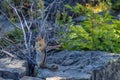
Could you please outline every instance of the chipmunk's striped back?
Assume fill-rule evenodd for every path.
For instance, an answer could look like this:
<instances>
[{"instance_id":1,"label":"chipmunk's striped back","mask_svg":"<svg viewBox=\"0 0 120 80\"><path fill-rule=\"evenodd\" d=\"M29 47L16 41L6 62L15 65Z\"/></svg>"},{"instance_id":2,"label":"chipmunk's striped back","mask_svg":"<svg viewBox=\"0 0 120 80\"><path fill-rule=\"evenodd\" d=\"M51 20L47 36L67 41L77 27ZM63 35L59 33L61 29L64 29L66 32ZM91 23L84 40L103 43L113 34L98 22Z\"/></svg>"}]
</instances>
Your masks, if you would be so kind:
<instances>
[{"instance_id":1,"label":"chipmunk's striped back","mask_svg":"<svg viewBox=\"0 0 120 80\"><path fill-rule=\"evenodd\" d=\"M38 37L36 43L35 47L38 51L43 52L45 50L46 46L44 38L40 37Z\"/></svg>"}]
</instances>

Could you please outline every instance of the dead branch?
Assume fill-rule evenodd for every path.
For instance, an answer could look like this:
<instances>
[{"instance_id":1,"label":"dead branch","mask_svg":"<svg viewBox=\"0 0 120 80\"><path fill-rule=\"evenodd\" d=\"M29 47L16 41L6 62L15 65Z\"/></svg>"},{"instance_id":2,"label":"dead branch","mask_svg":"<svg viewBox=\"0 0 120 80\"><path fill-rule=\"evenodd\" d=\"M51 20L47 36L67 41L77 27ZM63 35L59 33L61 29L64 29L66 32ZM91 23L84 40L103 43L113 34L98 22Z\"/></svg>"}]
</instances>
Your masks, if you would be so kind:
<instances>
[{"instance_id":1,"label":"dead branch","mask_svg":"<svg viewBox=\"0 0 120 80\"><path fill-rule=\"evenodd\" d=\"M0 50L2 52L13 58L16 58L16 56L11 53L7 51L2 49L3 50Z\"/></svg>"}]
</instances>

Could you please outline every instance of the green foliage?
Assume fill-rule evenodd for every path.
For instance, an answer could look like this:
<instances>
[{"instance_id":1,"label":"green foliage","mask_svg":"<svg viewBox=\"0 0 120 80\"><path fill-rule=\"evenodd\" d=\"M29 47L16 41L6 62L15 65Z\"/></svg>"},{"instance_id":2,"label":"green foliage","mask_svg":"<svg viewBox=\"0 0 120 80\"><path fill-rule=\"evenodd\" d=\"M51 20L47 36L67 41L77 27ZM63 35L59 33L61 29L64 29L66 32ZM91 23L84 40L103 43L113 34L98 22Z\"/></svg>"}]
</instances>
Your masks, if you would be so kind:
<instances>
[{"instance_id":1,"label":"green foliage","mask_svg":"<svg viewBox=\"0 0 120 80\"><path fill-rule=\"evenodd\" d=\"M60 32L63 33L64 37L61 40L62 45L63 43L64 48L65 48L69 50L98 50L111 52L120 53L120 21L116 20L115 21L109 13L109 11L106 11L105 14L102 15L94 13L94 12L91 11L86 13L87 17L87 18L84 22L80 22L78 25L70 24L68 29L69 29L68 32ZM84 8L85 10L85 7Z\"/></svg>"},{"instance_id":2,"label":"green foliage","mask_svg":"<svg viewBox=\"0 0 120 80\"><path fill-rule=\"evenodd\" d=\"M90 11L88 10L90 9L85 8L85 7L78 3L77 2L76 6L73 6L73 7L67 4L67 5L64 6L69 9L73 12L79 15L82 15Z\"/></svg>"},{"instance_id":3,"label":"green foliage","mask_svg":"<svg viewBox=\"0 0 120 80\"><path fill-rule=\"evenodd\" d=\"M2 47L5 47L9 45L6 40L2 39L0 39L0 49L2 45Z\"/></svg>"},{"instance_id":4,"label":"green foliage","mask_svg":"<svg viewBox=\"0 0 120 80\"><path fill-rule=\"evenodd\" d=\"M1 9L12 21L14 16L14 15L12 11L12 8L10 7L9 6L5 1L1 1ZM10 0L7 1L12 2Z\"/></svg>"},{"instance_id":5,"label":"green foliage","mask_svg":"<svg viewBox=\"0 0 120 80\"><path fill-rule=\"evenodd\" d=\"M120 8L120 0L115 0L115 1L112 5L112 9L117 10L119 10Z\"/></svg>"},{"instance_id":6,"label":"green foliage","mask_svg":"<svg viewBox=\"0 0 120 80\"><path fill-rule=\"evenodd\" d=\"M44 8L44 4L43 0L38 0L38 5L40 9L43 9Z\"/></svg>"},{"instance_id":7,"label":"green foliage","mask_svg":"<svg viewBox=\"0 0 120 80\"><path fill-rule=\"evenodd\" d=\"M61 24L65 24L67 20L67 13L65 11L61 13L59 12L61 11L57 11L56 17L56 21Z\"/></svg>"},{"instance_id":8,"label":"green foliage","mask_svg":"<svg viewBox=\"0 0 120 80\"><path fill-rule=\"evenodd\" d=\"M16 43L21 43L19 42L23 41L23 34L21 30L16 28L15 29L5 34L7 37Z\"/></svg>"},{"instance_id":9,"label":"green foliage","mask_svg":"<svg viewBox=\"0 0 120 80\"><path fill-rule=\"evenodd\" d=\"M32 18L38 16L36 17L40 17L40 13L42 10L43 8L44 10L44 4L43 0L36 0L37 3L34 2L36 1L32 0L22 0L24 1L20 0L10 0L4 1L5 0L1 1L1 11L6 14L7 17L13 22L18 22L19 20L15 13L13 8L10 6L11 4L15 7L17 8L19 5L19 7L22 6L22 7L18 9L18 13L20 16L21 18L23 13L24 16L28 18ZM30 7L32 6L33 8L32 13ZM34 5L31 4L35 3ZM22 12L22 14L20 13Z\"/></svg>"},{"instance_id":10,"label":"green foliage","mask_svg":"<svg viewBox=\"0 0 120 80\"><path fill-rule=\"evenodd\" d=\"M22 42L23 42L23 34L21 30L17 28L15 28L15 29L9 32L6 32L2 34L4 35L3 38L0 38L0 46L5 47L10 45L10 42L7 40L11 40L16 44ZM9 39L6 39L7 38Z\"/></svg>"}]
</instances>

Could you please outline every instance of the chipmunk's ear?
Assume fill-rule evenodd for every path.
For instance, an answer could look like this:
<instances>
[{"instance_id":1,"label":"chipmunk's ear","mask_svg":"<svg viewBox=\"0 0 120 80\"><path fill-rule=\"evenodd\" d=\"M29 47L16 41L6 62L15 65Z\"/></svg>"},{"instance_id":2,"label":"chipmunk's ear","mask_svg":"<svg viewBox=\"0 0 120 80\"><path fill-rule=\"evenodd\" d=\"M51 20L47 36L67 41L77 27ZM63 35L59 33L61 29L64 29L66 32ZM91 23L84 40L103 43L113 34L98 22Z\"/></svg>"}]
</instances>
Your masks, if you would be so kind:
<instances>
[{"instance_id":1,"label":"chipmunk's ear","mask_svg":"<svg viewBox=\"0 0 120 80\"><path fill-rule=\"evenodd\" d=\"M45 35L41 34L36 37L36 41L39 41L43 39L45 37L43 36Z\"/></svg>"},{"instance_id":2,"label":"chipmunk's ear","mask_svg":"<svg viewBox=\"0 0 120 80\"><path fill-rule=\"evenodd\" d=\"M40 41L41 37L40 39L40 36L37 36L36 39L37 42Z\"/></svg>"},{"instance_id":3,"label":"chipmunk's ear","mask_svg":"<svg viewBox=\"0 0 120 80\"><path fill-rule=\"evenodd\" d=\"M42 39L44 38L44 34L42 32L40 36Z\"/></svg>"}]
</instances>

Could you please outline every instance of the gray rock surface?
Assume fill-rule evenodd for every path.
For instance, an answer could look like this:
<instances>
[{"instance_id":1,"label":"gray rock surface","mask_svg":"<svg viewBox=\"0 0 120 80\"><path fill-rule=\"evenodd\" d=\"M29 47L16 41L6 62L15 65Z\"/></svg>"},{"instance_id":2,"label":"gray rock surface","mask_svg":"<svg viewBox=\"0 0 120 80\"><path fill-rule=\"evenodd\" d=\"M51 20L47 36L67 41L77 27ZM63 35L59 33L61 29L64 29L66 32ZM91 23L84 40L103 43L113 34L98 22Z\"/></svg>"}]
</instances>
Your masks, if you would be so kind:
<instances>
[{"instance_id":1,"label":"gray rock surface","mask_svg":"<svg viewBox=\"0 0 120 80\"><path fill-rule=\"evenodd\" d=\"M13 23L9 23L11 22L9 21L4 17L6 16L0 15L0 38L3 37L4 33L11 31L15 28L14 27L12 24Z\"/></svg>"},{"instance_id":2,"label":"gray rock surface","mask_svg":"<svg viewBox=\"0 0 120 80\"><path fill-rule=\"evenodd\" d=\"M12 79L6 79L0 78L0 80L14 80Z\"/></svg>"},{"instance_id":3,"label":"gray rock surface","mask_svg":"<svg viewBox=\"0 0 120 80\"><path fill-rule=\"evenodd\" d=\"M86 20L87 18L87 16L81 16L74 18L73 21L76 22L82 22Z\"/></svg>"},{"instance_id":4,"label":"gray rock surface","mask_svg":"<svg viewBox=\"0 0 120 80\"><path fill-rule=\"evenodd\" d=\"M24 76L24 77L19 80L42 80L42 79L34 77Z\"/></svg>"},{"instance_id":5,"label":"gray rock surface","mask_svg":"<svg viewBox=\"0 0 120 80\"><path fill-rule=\"evenodd\" d=\"M98 51L70 51L64 50L66 51L59 52L52 55L47 58L47 65L49 65L54 64L58 66L58 70L54 71L53 71L49 69L39 69L38 77L46 78L46 80L120 80L120 76L119 78L120 72L120 55L104 52Z\"/></svg>"},{"instance_id":6,"label":"gray rock surface","mask_svg":"<svg viewBox=\"0 0 120 80\"><path fill-rule=\"evenodd\" d=\"M22 77L26 75L27 70L26 69L27 66L26 61L22 60L20 60L9 58L4 58L0 59L0 77L4 78L5 79L12 79L17 80Z\"/></svg>"}]
</instances>

